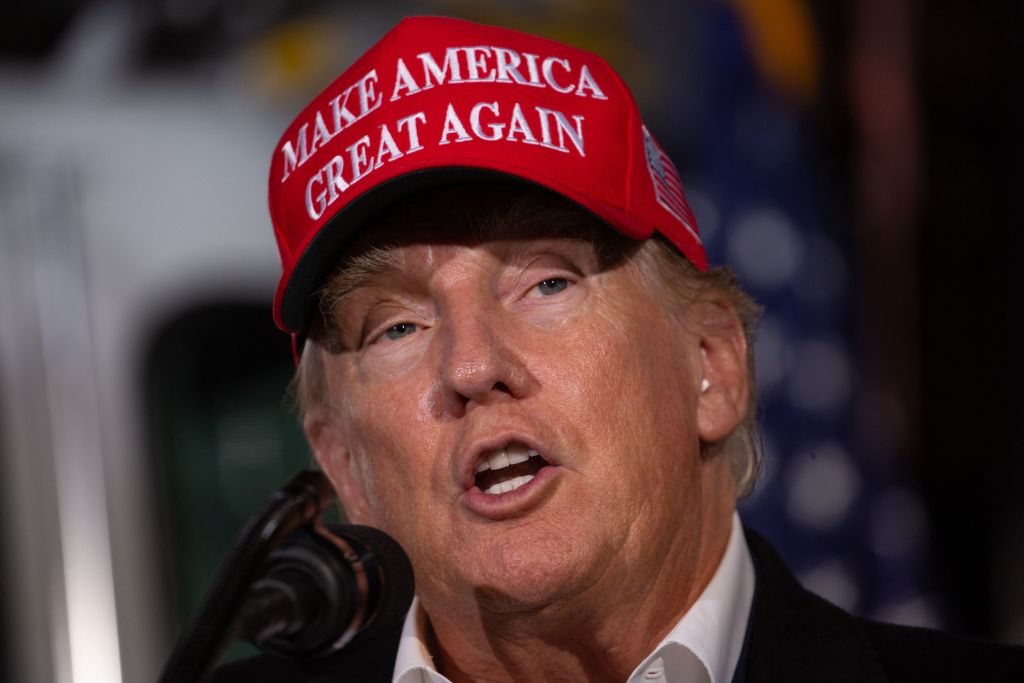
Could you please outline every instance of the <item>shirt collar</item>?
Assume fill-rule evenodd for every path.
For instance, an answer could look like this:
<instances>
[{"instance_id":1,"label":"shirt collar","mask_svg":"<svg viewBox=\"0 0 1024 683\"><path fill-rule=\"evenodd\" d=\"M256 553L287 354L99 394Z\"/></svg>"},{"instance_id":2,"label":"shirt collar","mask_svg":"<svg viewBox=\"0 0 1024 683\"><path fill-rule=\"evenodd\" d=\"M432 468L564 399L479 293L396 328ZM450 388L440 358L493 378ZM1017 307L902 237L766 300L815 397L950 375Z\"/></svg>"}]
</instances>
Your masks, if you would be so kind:
<instances>
[{"instance_id":1,"label":"shirt collar","mask_svg":"<svg viewBox=\"0 0 1024 683\"><path fill-rule=\"evenodd\" d=\"M396 656L393 683L450 683L448 679L437 673L432 656L427 645L427 629L426 616L420 605L418 597L415 597L406 616Z\"/></svg>"},{"instance_id":2,"label":"shirt collar","mask_svg":"<svg viewBox=\"0 0 1024 683\"><path fill-rule=\"evenodd\" d=\"M705 681L712 683L730 683L737 665L742 647L754 591L754 569L738 515L734 511L729 540L724 554L711 580L694 604L629 678L629 683L651 682L682 683ZM436 672L427 644L427 617L415 599L406 617L396 658L394 683L449 683L448 679Z\"/></svg>"},{"instance_id":3,"label":"shirt collar","mask_svg":"<svg viewBox=\"0 0 1024 683\"><path fill-rule=\"evenodd\" d=\"M709 681L713 683L731 683L742 648L754 592L754 568L738 514L734 511L729 540L724 554L711 580L696 601L655 649L635 670L628 681L665 681L669 683L688 683L692 681ZM662 679L656 674L659 669L664 670Z\"/></svg>"}]
</instances>

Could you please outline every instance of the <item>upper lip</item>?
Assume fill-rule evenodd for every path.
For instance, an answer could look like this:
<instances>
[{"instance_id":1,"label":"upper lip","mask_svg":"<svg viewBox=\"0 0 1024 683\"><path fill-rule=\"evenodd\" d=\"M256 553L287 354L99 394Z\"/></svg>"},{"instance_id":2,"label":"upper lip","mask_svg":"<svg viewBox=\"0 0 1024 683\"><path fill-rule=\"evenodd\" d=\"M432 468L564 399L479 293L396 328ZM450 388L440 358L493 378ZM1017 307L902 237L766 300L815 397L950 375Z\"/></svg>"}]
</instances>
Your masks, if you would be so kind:
<instances>
[{"instance_id":1,"label":"upper lip","mask_svg":"<svg viewBox=\"0 0 1024 683\"><path fill-rule=\"evenodd\" d=\"M460 479L463 490L467 491L475 487L475 480L476 470L484 454L506 446L511 443L516 443L537 451L548 464L555 464L552 459L547 448L536 439L518 431L503 431L475 441L459 456L457 470L460 474Z\"/></svg>"}]
</instances>

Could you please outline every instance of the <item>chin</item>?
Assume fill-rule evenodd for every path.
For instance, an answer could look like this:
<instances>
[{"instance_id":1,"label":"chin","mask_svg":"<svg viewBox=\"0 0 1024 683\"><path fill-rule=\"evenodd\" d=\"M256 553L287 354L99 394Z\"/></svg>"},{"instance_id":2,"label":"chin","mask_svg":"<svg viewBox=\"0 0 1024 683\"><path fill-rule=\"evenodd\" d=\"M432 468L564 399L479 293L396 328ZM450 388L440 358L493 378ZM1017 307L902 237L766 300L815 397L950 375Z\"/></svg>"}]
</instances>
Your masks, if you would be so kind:
<instances>
[{"instance_id":1,"label":"chin","mask_svg":"<svg viewBox=\"0 0 1024 683\"><path fill-rule=\"evenodd\" d=\"M537 590L527 591L513 591L505 587L491 587L478 587L474 592L474 599L481 612L496 615L523 615L532 614L551 606L559 604L565 597L562 592Z\"/></svg>"},{"instance_id":2,"label":"chin","mask_svg":"<svg viewBox=\"0 0 1024 683\"><path fill-rule=\"evenodd\" d=\"M587 552L587 548L572 540L549 535L530 539L505 537L490 553L479 556L479 573L477 579L471 581L475 598L483 610L501 613L518 613L534 611L565 601L584 590L599 576L608 557L607 553Z\"/></svg>"}]
</instances>

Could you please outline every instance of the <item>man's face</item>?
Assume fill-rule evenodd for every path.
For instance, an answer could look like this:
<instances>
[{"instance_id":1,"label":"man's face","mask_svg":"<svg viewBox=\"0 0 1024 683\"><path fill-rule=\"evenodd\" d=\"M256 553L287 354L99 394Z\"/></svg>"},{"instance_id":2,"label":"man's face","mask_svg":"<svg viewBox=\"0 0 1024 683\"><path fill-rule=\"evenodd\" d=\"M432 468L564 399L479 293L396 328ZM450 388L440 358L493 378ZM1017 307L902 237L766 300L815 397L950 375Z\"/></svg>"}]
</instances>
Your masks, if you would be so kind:
<instances>
[{"instance_id":1,"label":"man's face","mask_svg":"<svg viewBox=\"0 0 1024 683\"><path fill-rule=\"evenodd\" d=\"M636 586L663 579L664 566L695 567L706 495L696 413L703 361L700 335L687 307L670 308L630 260L604 264L593 241L578 236L554 236L550 224L510 225L495 239L476 240L477 227L455 195L449 194L390 221L367 236L376 244L391 244L384 258L369 259L333 312L341 350L324 355L329 407L324 418L308 433L319 458L341 492L353 521L375 524L397 538L415 565L418 593L425 604L453 604L473 598L499 610L533 609L581 594L622 590L625 577ZM417 227L428 226L429 242Z\"/></svg>"}]
</instances>

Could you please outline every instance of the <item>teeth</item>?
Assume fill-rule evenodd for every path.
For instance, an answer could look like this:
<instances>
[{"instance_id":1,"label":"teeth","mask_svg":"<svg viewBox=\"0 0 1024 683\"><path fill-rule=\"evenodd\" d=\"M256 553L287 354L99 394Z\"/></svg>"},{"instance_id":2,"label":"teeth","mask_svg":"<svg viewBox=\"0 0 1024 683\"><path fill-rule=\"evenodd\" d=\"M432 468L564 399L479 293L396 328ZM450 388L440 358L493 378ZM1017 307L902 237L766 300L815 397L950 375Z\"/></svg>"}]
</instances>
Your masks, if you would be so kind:
<instances>
[{"instance_id":1,"label":"teeth","mask_svg":"<svg viewBox=\"0 0 1024 683\"><path fill-rule=\"evenodd\" d=\"M505 448L496 449L486 456L477 467L476 472L479 473L488 470L498 470L513 465L525 462L532 457L539 457L539 451L516 444L512 444Z\"/></svg>"},{"instance_id":2,"label":"teeth","mask_svg":"<svg viewBox=\"0 0 1024 683\"><path fill-rule=\"evenodd\" d=\"M506 448L506 450L508 461L512 465L525 462L530 458L530 450L523 446L517 445L511 445Z\"/></svg>"},{"instance_id":3,"label":"teeth","mask_svg":"<svg viewBox=\"0 0 1024 683\"><path fill-rule=\"evenodd\" d=\"M487 461L490 469L495 470L502 469L509 466L510 464L506 449L502 448L490 453L487 457Z\"/></svg>"},{"instance_id":4,"label":"teeth","mask_svg":"<svg viewBox=\"0 0 1024 683\"><path fill-rule=\"evenodd\" d=\"M500 482L493 485L486 489L483 493L490 495L497 495L510 492L524 485L533 479L535 475L523 475L504 482Z\"/></svg>"}]
</instances>

